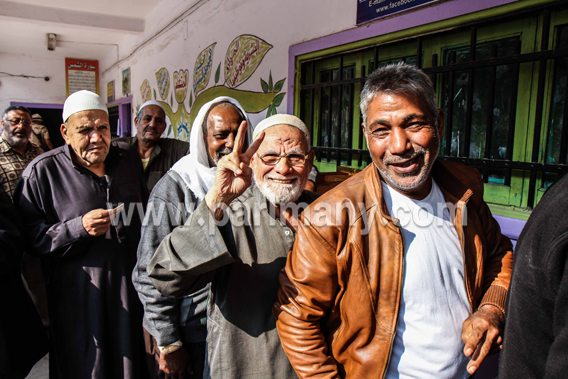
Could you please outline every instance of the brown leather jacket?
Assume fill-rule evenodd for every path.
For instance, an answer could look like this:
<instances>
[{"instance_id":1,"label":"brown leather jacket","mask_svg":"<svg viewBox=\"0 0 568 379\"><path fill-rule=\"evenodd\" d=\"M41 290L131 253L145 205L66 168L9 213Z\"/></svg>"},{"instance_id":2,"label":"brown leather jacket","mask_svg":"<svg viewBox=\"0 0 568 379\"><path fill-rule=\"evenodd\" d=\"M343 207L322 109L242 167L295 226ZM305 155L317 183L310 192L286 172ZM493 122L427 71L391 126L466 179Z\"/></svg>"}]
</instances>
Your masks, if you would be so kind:
<instances>
[{"instance_id":1,"label":"brown leather jacket","mask_svg":"<svg viewBox=\"0 0 568 379\"><path fill-rule=\"evenodd\" d=\"M274 311L282 344L294 368L300 377L337 378L383 378L389 361L396 328L403 278L403 244L398 220L391 218L384 203L378 170L371 164L363 171L322 196L303 212L295 243L280 278L281 285ZM508 238L502 235L499 227L483 199L483 184L477 170L460 164L436 161L432 173L448 204L464 254L465 276L464 282L472 311L485 304L491 304L504 309L512 268L512 246Z\"/></svg>"}]
</instances>

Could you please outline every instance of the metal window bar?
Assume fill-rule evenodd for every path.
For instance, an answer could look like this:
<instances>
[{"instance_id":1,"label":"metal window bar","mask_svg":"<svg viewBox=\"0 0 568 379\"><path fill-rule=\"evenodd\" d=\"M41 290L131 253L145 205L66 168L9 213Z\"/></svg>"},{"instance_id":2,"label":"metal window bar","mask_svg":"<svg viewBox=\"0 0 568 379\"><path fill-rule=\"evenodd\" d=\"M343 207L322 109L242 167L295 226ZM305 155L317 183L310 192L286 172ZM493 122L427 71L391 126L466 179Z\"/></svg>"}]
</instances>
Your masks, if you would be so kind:
<instances>
[{"instance_id":1,"label":"metal window bar","mask_svg":"<svg viewBox=\"0 0 568 379\"><path fill-rule=\"evenodd\" d=\"M506 160L511 162L513 158L513 151L515 130L518 89L519 75L520 67L520 63L516 62L518 63L513 64L513 72L512 77L513 81L512 86L513 91L512 92L509 115L509 123L507 143ZM504 183L507 187L511 185L511 177L512 173L511 170L507 170ZM521 48L521 41L517 40L515 47L515 54L520 54Z\"/></svg>"},{"instance_id":2,"label":"metal window bar","mask_svg":"<svg viewBox=\"0 0 568 379\"><path fill-rule=\"evenodd\" d=\"M318 127L318 143L319 145L323 145L323 130L324 128L322 123L323 117L323 107L321 101L323 89L324 88L320 87L318 89L318 99L320 99L318 113L318 120L319 118ZM317 153L317 159L318 161L322 161L322 154L323 150L315 149Z\"/></svg>"},{"instance_id":3,"label":"metal window bar","mask_svg":"<svg viewBox=\"0 0 568 379\"><path fill-rule=\"evenodd\" d=\"M315 89L311 89L310 91L311 99L310 103L312 112L311 113L313 116L313 112L315 105ZM311 62L311 77L313 83L315 80L315 62ZM312 127L310 131L310 133L312 144L314 140L314 133L313 128L314 126L312 121ZM318 142L319 144L319 139Z\"/></svg>"},{"instance_id":4,"label":"metal window bar","mask_svg":"<svg viewBox=\"0 0 568 379\"><path fill-rule=\"evenodd\" d=\"M445 155L450 157L451 149L451 139L453 115L453 103L452 99L454 98L454 86L453 84L455 80L455 71L449 71L449 85L448 87L449 89L447 109L446 123L445 128L446 126L445 134L446 138ZM455 63L456 59L456 52L452 51L450 54L450 64Z\"/></svg>"},{"instance_id":5,"label":"metal window bar","mask_svg":"<svg viewBox=\"0 0 568 379\"><path fill-rule=\"evenodd\" d=\"M332 160L332 155L333 151L331 148L333 147L332 144L332 104L333 90L335 86L329 88L329 92L327 104L327 109L328 115L326 127L327 143L329 149L326 155L326 161L329 162ZM330 70L331 81L333 81L333 70Z\"/></svg>"},{"instance_id":6,"label":"metal window bar","mask_svg":"<svg viewBox=\"0 0 568 379\"><path fill-rule=\"evenodd\" d=\"M539 156L540 138L542 127L543 107L545 92L547 60L542 58L539 62L539 71L537 93L537 99L535 117L534 135L532 151L532 162L538 162ZM543 25L541 45L541 51L545 51L548 50L548 44L550 24L550 9L545 9L543 13ZM533 208L535 204L535 198L537 174L536 170L530 172L529 189L527 203L528 207Z\"/></svg>"},{"instance_id":7,"label":"metal window bar","mask_svg":"<svg viewBox=\"0 0 568 379\"><path fill-rule=\"evenodd\" d=\"M466 125L464 136L464 150L463 155L469 158L470 154L471 128L472 124L473 102L474 88L475 76L475 72L473 68L468 69L467 96L466 123ZM474 62L476 54L476 46L477 30L475 26L472 26L470 34L470 44L468 57L470 62ZM452 87L454 85L453 81L449 83ZM454 116L450 113L450 117Z\"/></svg>"},{"instance_id":8,"label":"metal window bar","mask_svg":"<svg viewBox=\"0 0 568 379\"><path fill-rule=\"evenodd\" d=\"M359 151L363 151L363 142L364 136L363 131L361 128L359 135L358 143L358 147ZM358 155L357 153L358 159L358 167L361 167L363 163L363 157L364 155L359 153ZM361 70L361 77L366 77L366 69L365 65L362 65ZM360 107L357 107L359 111L360 117L359 119L362 123L363 119L363 115L360 111ZM365 161L368 162L368 160Z\"/></svg>"},{"instance_id":9,"label":"metal window bar","mask_svg":"<svg viewBox=\"0 0 568 379\"><path fill-rule=\"evenodd\" d=\"M494 112L488 112L488 117L486 127L485 145L484 158L489 159L491 155L492 139L493 132ZM495 95L495 88L496 74L497 66L492 67L488 86L491 90L489 93L489 97L488 102L490 107L494 107ZM484 167L483 172L483 179L484 183L488 183L489 175L489 171L487 167ZM491 58L495 58L497 54L497 46L493 45L491 49Z\"/></svg>"},{"instance_id":10,"label":"metal window bar","mask_svg":"<svg viewBox=\"0 0 568 379\"><path fill-rule=\"evenodd\" d=\"M560 151L559 164L566 164L566 162L568 151L568 92L568 84L565 89L565 95L564 97L565 101L563 113L562 128L561 136Z\"/></svg>"},{"instance_id":11,"label":"metal window bar","mask_svg":"<svg viewBox=\"0 0 568 379\"><path fill-rule=\"evenodd\" d=\"M336 133L336 146L341 147L342 118L343 112L343 85L338 87L338 123ZM339 68L338 79L343 81L343 55L339 55ZM341 163L341 156L338 151L336 158L338 159L336 161L339 166ZM330 142L330 146L333 146L333 143Z\"/></svg>"}]
</instances>

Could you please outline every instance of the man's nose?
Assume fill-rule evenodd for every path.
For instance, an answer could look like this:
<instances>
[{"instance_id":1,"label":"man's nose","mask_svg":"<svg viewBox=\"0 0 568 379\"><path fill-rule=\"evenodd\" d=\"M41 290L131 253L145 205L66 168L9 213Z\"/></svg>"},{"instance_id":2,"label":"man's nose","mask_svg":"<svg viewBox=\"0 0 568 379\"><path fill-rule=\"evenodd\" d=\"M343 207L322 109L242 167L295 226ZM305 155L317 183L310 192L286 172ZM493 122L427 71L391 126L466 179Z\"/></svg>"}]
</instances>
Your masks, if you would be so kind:
<instances>
[{"instance_id":1,"label":"man's nose","mask_svg":"<svg viewBox=\"0 0 568 379\"><path fill-rule=\"evenodd\" d=\"M287 158L282 156L275 166L274 170L278 173L284 175L288 173L289 173L292 168L292 167L288 162Z\"/></svg>"},{"instance_id":2,"label":"man's nose","mask_svg":"<svg viewBox=\"0 0 568 379\"><path fill-rule=\"evenodd\" d=\"M149 122L148 125L152 127L155 127L158 123L155 117L152 117Z\"/></svg>"},{"instance_id":3,"label":"man's nose","mask_svg":"<svg viewBox=\"0 0 568 379\"><path fill-rule=\"evenodd\" d=\"M235 139L235 135L232 133L230 133L227 137L225 141L225 147L233 148L234 146Z\"/></svg>"},{"instance_id":4,"label":"man's nose","mask_svg":"<svg viewBox=\"0 0 568 379\"><path fill-rule=\"evenodd\" d=\"M93 130L90 137L90 142L93 143L99 142L103 140L102 136L102 132L97 130Z\"/></svg>"},{"instance_id":5,"label":"man's nose","mask_svg":"<svg viewBox=\"0 0 568 379\"><path fill-rule=\"evenodd\" d=\"M392 129L389 138L389 150L391 154L399 155L404 153L411 148L411 144L406 132L403 128L396 127Z\"/></svg>"}]
</instances>

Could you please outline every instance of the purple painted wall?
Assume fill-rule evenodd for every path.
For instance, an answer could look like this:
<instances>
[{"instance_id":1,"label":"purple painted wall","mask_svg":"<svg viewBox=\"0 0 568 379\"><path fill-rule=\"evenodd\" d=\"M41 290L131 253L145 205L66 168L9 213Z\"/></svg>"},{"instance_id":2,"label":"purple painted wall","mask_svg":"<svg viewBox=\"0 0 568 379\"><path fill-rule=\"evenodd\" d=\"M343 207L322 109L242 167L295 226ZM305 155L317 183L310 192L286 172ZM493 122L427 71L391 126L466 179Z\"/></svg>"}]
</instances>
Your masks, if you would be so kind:
<instances>
[{"instance_id":1,"label":"purple painted wall","mask_svg":"<svg viewBox=\"0 0 568 379\"><path fill-rule=\"evenodd\" d=\"M13 105L19 105L24 106L28 108L34 108L53 109L63 109L63 104L55 104L35 103L30 103L16 102L12 101L13 102L10 102L11 107Z\"/></svg>"}]
</instances>

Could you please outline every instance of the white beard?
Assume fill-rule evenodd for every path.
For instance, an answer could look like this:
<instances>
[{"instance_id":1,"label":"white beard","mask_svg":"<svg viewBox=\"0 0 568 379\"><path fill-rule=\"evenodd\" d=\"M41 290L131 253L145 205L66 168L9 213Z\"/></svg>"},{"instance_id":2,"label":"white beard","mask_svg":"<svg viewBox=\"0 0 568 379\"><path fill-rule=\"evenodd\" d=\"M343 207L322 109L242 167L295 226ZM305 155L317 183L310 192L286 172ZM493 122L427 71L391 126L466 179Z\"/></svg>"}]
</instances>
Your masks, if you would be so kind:
<instances>
[{"instance_id":1,"label":"white beard","mask_svg":"<svg viewBox=\"0 0 568 379\"><path fill-rule=\"evenodd\" d=\"M273 181L265 178L259 179L254 172L254 178L260 190L269 202L276 205L285 204L296 201L300 197L302 192L305 187L307 180L307 176L303 182L299 176L295 183L288 184L276 183Z\"/></svg>"}]
</instances>

